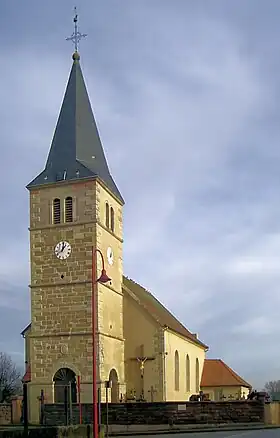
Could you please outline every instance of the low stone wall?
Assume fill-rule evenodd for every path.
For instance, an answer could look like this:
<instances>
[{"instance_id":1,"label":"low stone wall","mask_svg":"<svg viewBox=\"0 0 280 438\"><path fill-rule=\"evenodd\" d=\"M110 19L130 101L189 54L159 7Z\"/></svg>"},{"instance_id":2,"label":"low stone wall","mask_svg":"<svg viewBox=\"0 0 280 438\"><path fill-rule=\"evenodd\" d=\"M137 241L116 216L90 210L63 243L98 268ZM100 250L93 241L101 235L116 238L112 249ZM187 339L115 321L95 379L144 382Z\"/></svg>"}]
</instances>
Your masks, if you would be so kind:
<instances>
[{"instance_id":1,"label":"low stone wall","mask_svg":"<svg viewBox=\"0 0 280 438\"><path fill-rule=\"evenodd\" d=\"M0 404L0 425L6 425L11 424L12 420L12 408L11 404Z\"/></svg>"},{"instance_id":2,"label":"low stone wall","mask_svg":"<svg viewBox=\"0 0 280 438\"><path fill-rule=\"evenodd\" d=\"M91 426L79 425L80 426L60 427L46 427L30 428L28 434L28 438L58 438L67 437L85 438L92 437L92 432ZM26 438L26 434L23 429L24 428L18 429L10 428L2 431L0 428L0 438ZM104 432L100 436L104 436Z\"/></svg>"},{"instance_id":3,"label":"low stone wall","mask_svg":"<svg viewBox=\"0 0 280 438\"><path fill-rule=\"evenodd\" d=\"M226 401L224 402L196 402L178 403L174 402L164 403L145 403L109 404L109 409L108 416L110 425L151 424L157 425L164 424L172 424L176 425L185 424L221 424L244 423L264 423L264 404L259 401ZM65 424L65 413L63 404L46 404L44 408L45 425L61 425ZM82 417L83 423L88 424L92 422L92 404L82 404ZM79 406L75 404L72 407L72 421L75 425L79 423ZM102 423L106 424L106 404L101 404L101 413Z\"/></svg>"}]
</instances>

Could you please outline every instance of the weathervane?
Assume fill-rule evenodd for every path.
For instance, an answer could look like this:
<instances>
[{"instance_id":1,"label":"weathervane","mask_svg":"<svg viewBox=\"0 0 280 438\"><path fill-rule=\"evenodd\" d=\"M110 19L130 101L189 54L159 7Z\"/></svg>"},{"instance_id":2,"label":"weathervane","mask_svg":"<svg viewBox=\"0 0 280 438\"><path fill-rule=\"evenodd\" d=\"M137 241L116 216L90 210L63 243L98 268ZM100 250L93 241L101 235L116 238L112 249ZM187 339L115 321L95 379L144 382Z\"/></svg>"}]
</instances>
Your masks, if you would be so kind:
<instances>
[{"instance_id":1,"label":"weathervane","mask_svg":"<svg viewBox=\"0 0 280 438\"><path fill-rule=\"evenodd\" d=\"M77 8L75 6L74 11L75 15L73 20L74 22L74 31L71 36L71 37L66 38L67 41L72 41L74 44L75 48L75 52L78 52L78 45L81 39L87 36L87 34L82 34L78 31L78 27L77 25L78 19Z\"/></svg>"}]
</instances>

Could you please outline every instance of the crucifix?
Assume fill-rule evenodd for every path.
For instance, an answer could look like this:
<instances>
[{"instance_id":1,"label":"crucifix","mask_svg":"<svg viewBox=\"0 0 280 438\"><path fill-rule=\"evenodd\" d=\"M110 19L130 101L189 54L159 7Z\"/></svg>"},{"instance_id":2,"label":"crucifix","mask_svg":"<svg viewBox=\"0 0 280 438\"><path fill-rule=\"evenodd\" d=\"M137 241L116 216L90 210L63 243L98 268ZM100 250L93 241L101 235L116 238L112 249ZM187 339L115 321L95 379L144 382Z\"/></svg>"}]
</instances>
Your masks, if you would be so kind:
<instances>
[{"instance_id":1,"label":"crucifix","mask_svg":"<svg viewBox=\"0 0 280 438\"><path fill-rule=\"evenodd\" d=\"M67 41L72 41L74 44L75 48L75 52L78 52L78 45L81 39L87 36L87 34L81 34L78 30L78 24L77 26L78 18L77 9L75 6L74 11L75 15L73 20L74 22L74 31L70 37L66 38Z\"/></svg>"},{"instance_id":2,"label":"crucifix","mask_svg":"<svg viewBox=\"0 0 280 438\"><path fill-rule=\"evenodd\" d=\"M140 400L143 401L144 399L144 370L146 361L150 361L155 360L155 357L151 357L147 356L144 355L144 347L143 343L140 347L140 355L134 358L131 358L131 360L134 360L138 362L140 366L140 371L141 385L141 389Z\"/></svg>"}]
</instances>

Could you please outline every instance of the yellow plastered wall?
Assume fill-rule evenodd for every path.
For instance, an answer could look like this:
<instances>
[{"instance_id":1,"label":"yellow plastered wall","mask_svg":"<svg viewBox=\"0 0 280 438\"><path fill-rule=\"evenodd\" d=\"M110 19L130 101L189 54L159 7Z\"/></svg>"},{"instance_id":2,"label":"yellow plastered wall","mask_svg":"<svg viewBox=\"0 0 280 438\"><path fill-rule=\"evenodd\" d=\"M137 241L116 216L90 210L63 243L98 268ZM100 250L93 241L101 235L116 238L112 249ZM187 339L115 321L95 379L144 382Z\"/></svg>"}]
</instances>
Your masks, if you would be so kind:
<instances>
[{"instance_id":1,"label":"yellow plastered wall","mask_svg":"<svg viewBox=\"0 0 280 438\"><path fill-rule=\"evenodd\" d=\"M140 364L135 359L141 355L141 345L144 346L144 356L154 357L154 360L146 361L144 371L144 396L147 401L151 401L151 386L154 390L153 401L163 401L163 346L163 333L161 328L155 319L151 317L149 313L134 299L124 290L124 326L125 348L125 369L128 398L135 390L137 399L140 395L141 387Z\"/></svg>"},{"instance_id":2,"label":"yellow plastered wall","mask_svg":"<svg viewBox=\"0 0 280 438\"><path fill-rule=\"evenodd\" d=\"M265 423L266 425L270 425L279 426L280 424L280 402L273 402L265 404Z\"/></svg>"},{"instance_id":3,"label":"yellow plastered wall","mask_svg":"<svg viewBox=\"0 0 280 438\"><path fill-rule=\"evenodd\" d=\"M231 386L209 387L201 387L201 389L205 394L209 394L209 399L215 401L237 399L244 396L246 399L249 393L249 389L245 387L236 385L238 386Z\"/></svg>"},{"instance_id":4,"label":"yellow plastered wall","mask_svg":"<svg viewBox=\"0 0 280 438\"><path fill-rule=\"evenodd\" d=\"M198 393L196 390L196 358L199 362L199 381L200 383L204 364L205 356L205 352L204 348L197 345L185 338L169 330L165 330L165 351L166 349L165 361L166 401L184 401L189 400L190 395ZM177 349L179 356L179 390L175 390L175 353ZM189 354L190 364L190 391L187 391L186 370L186 358Z\"/></svg>"}]
</instances>

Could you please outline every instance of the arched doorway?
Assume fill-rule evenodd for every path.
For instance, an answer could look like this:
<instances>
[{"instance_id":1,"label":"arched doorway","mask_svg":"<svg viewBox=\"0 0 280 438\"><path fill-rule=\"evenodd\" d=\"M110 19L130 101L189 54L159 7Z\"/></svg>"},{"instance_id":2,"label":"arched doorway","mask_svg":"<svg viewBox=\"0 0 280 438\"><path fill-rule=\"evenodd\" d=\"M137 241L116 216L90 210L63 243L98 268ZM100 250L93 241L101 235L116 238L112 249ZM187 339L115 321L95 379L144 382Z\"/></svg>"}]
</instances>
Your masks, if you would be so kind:
<instances>
[{"instance_id":1,"label":"arched doorway","mask_svg":"<svg viewBox=\"0 0 280 438\"><path fill-rule=\"evenodd\" d=\"M109 381L111 381L111 403L118 403L119 401L119 390L118 377L117 373L115 369L111 369L109 376Z\"/></svg>"},{"instance_id":2,"label":"arched doorway","mask_svg":"<svg viewBox=\"0 0 280 438\"><path fill-rule=\"evenodd\" d=\"M68 399L69 397L69 392L71 387L71 398L73 403L77 403L77 396L76 377L75 373L71 369L67 368L60 368L55 374L53 379L54 383L54 399L55 403L64 403L65 399L65 388L69 388L67 389Z\"/></svg>"}]
</instances>

